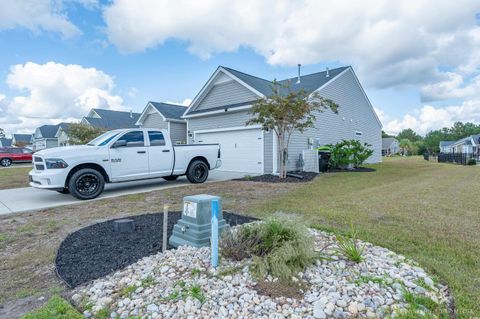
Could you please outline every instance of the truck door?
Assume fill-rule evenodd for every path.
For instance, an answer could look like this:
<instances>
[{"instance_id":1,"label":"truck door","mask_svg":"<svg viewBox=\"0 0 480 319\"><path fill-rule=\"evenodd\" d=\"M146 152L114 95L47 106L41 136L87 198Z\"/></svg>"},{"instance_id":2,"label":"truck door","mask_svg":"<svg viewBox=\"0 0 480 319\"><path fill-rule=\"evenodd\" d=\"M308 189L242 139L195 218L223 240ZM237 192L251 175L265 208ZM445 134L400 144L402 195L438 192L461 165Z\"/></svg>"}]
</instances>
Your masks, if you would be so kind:
<instances>
[{"instance_id":1,"label":"truck door","mask_svg":"<svg viewBox=\"0 0 480 319\"><path fill-rule=\"evenodd\" d=\"M131 131L124 134L116 140L109 150L112 180L114 181L139 179L148 177L149 172L148 161L148 149L145 144L144 132L141 130L136 131Z\"/></svg>"},{"instance_id":2,"label":"truck door","mask_svg":"<svg viewBox=\"0 0 480 319\"><path fill-rule=\"evenodd\" d=\"M148 134L150 146L149 147L149 165L150 177L158 177L168 175L170 175L174 164L173 151L170 141L166 141L165 137L161 131L157 131L149 130Z\"/></svg>"}]
</instances>

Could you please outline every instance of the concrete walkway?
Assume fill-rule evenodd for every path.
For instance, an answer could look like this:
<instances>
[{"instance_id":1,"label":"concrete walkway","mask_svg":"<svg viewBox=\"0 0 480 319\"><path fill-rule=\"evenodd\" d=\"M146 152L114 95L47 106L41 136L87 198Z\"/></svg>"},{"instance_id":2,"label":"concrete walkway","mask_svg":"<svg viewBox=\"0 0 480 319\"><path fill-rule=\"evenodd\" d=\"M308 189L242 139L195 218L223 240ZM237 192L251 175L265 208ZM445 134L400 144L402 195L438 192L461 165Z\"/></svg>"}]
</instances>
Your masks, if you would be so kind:
<instances>
[{"instance_id":1,"label":"concrete walkway","mask_svg":"<svg viewBox=\"0 0 480 319\"><path fill-rule=\"evenodd\" d=\"M48 208L65 205L77 204L85 202L74 198L70 195L61 194L53 191L42 190L30 187L20 188L0 190L0 215L32 210ZM121 183L111 184L107 184L103 193L98 199L114 197L129 194L140 193L181 186L189 183L185 177L181 177L174 181L166 181L162 179L156 179ZM247 173L227 172L214 170L210 172L207 182L215 182L228 180L244 177Z\"/></svg>"}]
</instances>

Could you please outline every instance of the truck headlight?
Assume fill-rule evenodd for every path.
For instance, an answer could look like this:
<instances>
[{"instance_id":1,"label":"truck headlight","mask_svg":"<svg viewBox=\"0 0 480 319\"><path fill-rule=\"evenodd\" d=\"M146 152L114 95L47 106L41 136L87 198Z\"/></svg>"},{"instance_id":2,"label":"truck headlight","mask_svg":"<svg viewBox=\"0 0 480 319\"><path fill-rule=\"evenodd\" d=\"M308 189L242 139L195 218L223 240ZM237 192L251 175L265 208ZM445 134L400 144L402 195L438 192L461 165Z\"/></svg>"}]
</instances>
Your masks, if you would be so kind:
<instances>
[{"instance_id":1,"label":"truck headlight","mask_svg":"<svg viewBox=\"0 0 480 319\"><path fill-rule=\"evenodd\" d=\"M48 169L63 169L68 167L68 165L64 160L60 159L45 159L46 167Z\"/></svg>"}]
</instances>

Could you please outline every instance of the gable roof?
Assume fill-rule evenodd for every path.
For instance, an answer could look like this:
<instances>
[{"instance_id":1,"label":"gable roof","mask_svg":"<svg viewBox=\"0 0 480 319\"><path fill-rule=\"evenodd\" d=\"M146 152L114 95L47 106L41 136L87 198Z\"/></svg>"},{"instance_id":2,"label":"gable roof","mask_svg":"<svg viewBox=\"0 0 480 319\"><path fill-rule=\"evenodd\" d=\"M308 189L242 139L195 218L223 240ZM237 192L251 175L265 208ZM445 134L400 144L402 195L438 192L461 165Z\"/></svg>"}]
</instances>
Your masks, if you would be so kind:
<instances>
[{"instance_id":1,"label":"gable roof","mask_svg":"<svg viewBox=\"0 0 480 319\"><path fill-rule=\"evenodd\" d=\"M201 113L211 111L211 109L194 110L192 108L197 99L208 86L218 72L222 71L228 75L230 75L237 79L248 88L261 97L273 95L272 88L273 80L268 80L255 76L227 67L219 66L207 83L202 89L184 114L185 115L192 113ZM297 83L298 78L296 77L289 78L277 81L280 85L290 84L290 88L280 88L281 94L287 95L290 90L296 92L300 91L302 88L308 94L310 94L332 80L341 73L350 68L350 66L346 66L324 71L300 76L300 83ZM244 106L255 101L249 101L251 102L239 103L232 105L228 105L228 108ZM222 106L217 108L219 109L223 108Z\"/></svg>"},{"instance_id":2,"label":"gable roof","mask_svg":"<svg viewBox=\"0 0 480 319\"><path fill-rule=\"evenodd\" d=\"M168 119L172 119L181 120L181 116L182 116L186 109L186 107L182 105L165 103L161 102L153 102L152 101L148 102L150 104L156 109L168 120Z\"/></svg>"},{"instance_id":3,"label":"gable roof","mask_svg":"<svg viewBox=\"0 0 480 319\"><path fill-rule=\"evenodd\" d=\"M40 132L42 136L42 138L55 138L56 133L58 129L58 125L44 125L37 128Z\"/></svg>"},{"instance_id":4,"label":"gable roof","mask_svg":"<svg viewBox=\"0 0 480 319\"><path fill-rule=\"evenodd\" d=\"M392 137L388 137L386 138L382 138L382 149L386 149L389 148L394 141L397 140L396 138Z\"/></svg>"},{"instance_id":5,"label":"gable roof","mask_svg":"<svg viewBox=\"0 0 480 319\"><path fill-rule=\"evenodd\" d=\"M32 134L12 134L12 141L14 138L15 142L27 143L30 143L32 139Z\"/></svg>"},{"instance_id":6,"label":"gable roof","mask_svg":"<svg viewBox=\"0 0 480 319\"><path fill-rule=\"evenodd\" d=\"M441 147L445 147L453 144L454 143L456 142L454 141L440 141L439 146Z\"/></svg>"},{"instance_id":7,"label":"gable roof","mask_svg":"<svg viewBox=\"0 0 480 319\"><path fill-rule=\"evenodd\" d=\"M84 120L93 126L110 130L128 128L134 128L138 126L135 124L140 116L140 113L127 112L123 111L117 111L101 109L96 109L91 109L100 117L84 117Z\"/></svg>"},{"instance_id":8,"label":"gable roof","mask_svg":"<svg viewBox=\"0 0 480 319\"><path fill-rule=\"evenodd\" d=\"M12 142L12 139L6 138L0 138L0 147L10 147Z\"/></svg>"}]
</instances>

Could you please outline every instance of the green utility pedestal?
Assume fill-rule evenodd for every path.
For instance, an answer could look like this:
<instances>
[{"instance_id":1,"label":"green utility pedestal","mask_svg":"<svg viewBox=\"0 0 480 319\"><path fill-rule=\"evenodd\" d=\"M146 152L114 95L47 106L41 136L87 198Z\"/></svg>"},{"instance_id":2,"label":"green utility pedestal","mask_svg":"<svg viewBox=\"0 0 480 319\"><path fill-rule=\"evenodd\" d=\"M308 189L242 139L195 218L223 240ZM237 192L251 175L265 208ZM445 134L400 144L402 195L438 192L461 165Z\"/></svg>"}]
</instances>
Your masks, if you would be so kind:
<instances>
[{"instance_id":1,"label":"green utility pedestal","mask_svg":"<svg viewBox=\"0 0 480 319\"><path fill-rule=\"evenodd\" d=\"M219 234L227 225L223 217L222 210L221 197L202 194L200 195L186 196L183 200L183 210L181 219L174 226L172 235L169 240L169 244L174 247L177 247L183 245L189 245L195 247L206 247L210 246L211 228L211 201L214 199L218 200L219 204L219 214L218 218Z\"/></svg>"}]
</instances>

